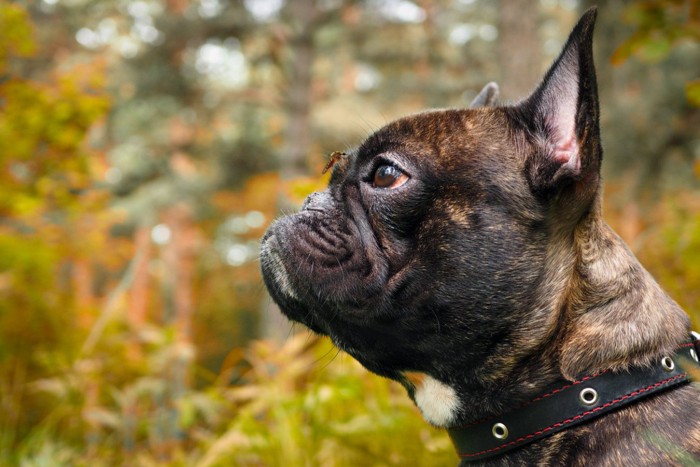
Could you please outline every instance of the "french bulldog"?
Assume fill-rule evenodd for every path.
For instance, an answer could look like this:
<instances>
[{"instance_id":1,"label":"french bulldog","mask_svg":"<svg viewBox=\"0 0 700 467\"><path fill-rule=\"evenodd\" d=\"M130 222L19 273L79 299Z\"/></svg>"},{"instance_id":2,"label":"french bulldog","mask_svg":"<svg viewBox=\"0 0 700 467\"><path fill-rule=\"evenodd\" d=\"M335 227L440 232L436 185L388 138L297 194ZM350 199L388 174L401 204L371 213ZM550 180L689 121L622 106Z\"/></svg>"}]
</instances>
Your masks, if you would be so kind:
<instances>
[{"instance_id":1,"label":"french bulldog","mask_svg":"<svg viewBox=\"0 0 700 467\"><path fill-rule=\"evenodd\" d=\"M427 111L389 123L352 150L336 156L327 190L309 195L298 213L275 220L261 242L261 267L267 289L286 316L329 338L373 373L401 382L429 424L450 429L475 425L537 400L542 401L599 374L621 374L654 365L689 339L689 319L685 312L665 293L603 219L601 212L601 147L597 86L591 45L597 10L586 11L572 32L561 53L532 95L514 105L495 105L497 87L490 83L469 108ZM541 437L483 459L459 452L463 464L491 465L685 465L700 461L700 387L687 383L643 398L645 390L661 387L657 382L614 400L641 399L574 427L559 422ZM494 437L505 438L507 429L495 426ZM584 414L597 415L595 407Z\"/></svg>"}]
</instances>

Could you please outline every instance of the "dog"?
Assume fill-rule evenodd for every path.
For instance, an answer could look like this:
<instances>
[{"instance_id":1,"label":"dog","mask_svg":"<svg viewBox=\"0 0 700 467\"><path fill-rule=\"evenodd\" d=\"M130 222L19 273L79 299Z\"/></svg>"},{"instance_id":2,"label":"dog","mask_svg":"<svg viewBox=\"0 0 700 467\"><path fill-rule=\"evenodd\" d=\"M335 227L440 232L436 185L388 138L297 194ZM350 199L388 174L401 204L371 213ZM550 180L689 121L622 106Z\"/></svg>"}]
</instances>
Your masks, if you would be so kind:
<instances>
[{"instance_id":1,"label":"dog","mask_svg":"<svg viewBox=\"0 0 700 467\"><path fill-rule=\"evenodd\" d=\"M601 198L599 108L592 44L596 8L584 13L558 57L532 95L515 105L494 105L498 87L489 83L469 108L427 111L388 123L351 152L335 153L328 189L310 195L296 214L280 218L271 225L261 242L261 267L266 287L286 316L329 338L373 373L401 382L429 424L448 429L463 465L686 465L700 461L700 387L686 382L696 367L697 351L686 313L665 293L601 217Z\"/></svg>"}]
</instances>

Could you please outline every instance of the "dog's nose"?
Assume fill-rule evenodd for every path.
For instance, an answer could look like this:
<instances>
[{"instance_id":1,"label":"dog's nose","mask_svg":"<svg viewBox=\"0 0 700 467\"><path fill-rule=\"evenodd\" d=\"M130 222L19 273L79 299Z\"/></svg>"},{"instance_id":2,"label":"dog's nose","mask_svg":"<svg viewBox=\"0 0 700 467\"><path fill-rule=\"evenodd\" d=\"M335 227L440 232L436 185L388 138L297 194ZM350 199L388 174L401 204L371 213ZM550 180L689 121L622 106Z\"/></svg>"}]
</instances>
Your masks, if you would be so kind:
<instances>
[{"instance_id":1,"label":"dog's nose","mask_svg":"<svg viewBox=\"0 0 700 467\"><path fill-rule=\"evenodd\" d=\"M301 208L302 211L323 211L331 204L332 200L330 195L327 190L322 192L315 192L308 196L304 202Z\"/></svg>"}]
</instances>

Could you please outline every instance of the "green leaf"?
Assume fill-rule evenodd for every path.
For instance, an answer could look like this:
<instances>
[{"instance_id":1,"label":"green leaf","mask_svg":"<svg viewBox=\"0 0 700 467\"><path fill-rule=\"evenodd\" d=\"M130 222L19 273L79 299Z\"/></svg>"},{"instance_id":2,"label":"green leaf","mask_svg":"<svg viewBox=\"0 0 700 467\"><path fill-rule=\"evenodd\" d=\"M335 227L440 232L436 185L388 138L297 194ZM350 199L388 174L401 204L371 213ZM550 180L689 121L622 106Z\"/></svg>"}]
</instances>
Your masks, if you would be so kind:
<instances>
[{"instance_id":1,"label":"green leaf","mask_svg":"<svg viewBox=\"0 0 700 467\"><path fill-rule=\"evenodd\" d=\"M688 101L693 105L700 108L700 79L686 83L685 90Z\"/></svg>"},{"instance_id":2,"label":"green leaf","mask_svg":"<svg viewBox=\"0 0 700 467\"><path fill-rule=\"evenodd\" d=\"M665 58L669 53L673 45L671 40L666 36L659 33L648 37L644 40L640 42L640 46L637 53L641 59L653 63L658 62Z\"/></svg>"}]
</instances>

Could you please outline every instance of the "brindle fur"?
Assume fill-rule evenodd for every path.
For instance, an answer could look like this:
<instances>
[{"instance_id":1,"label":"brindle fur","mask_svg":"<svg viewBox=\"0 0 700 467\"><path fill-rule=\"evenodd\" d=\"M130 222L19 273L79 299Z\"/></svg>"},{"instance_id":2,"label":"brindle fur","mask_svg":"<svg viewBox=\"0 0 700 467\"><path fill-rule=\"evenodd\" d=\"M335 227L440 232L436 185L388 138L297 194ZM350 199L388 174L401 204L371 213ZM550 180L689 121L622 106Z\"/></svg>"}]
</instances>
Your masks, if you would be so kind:
<instances>
[{"instance_id":1,"label":"brindle fur","mask_svg":"<svg viewBox=\"0 0 700 467\"><path fill-rule=\"evenodd\" d=\"M334 165L328 190L310 195L300 213L277 220L263 239L261 258L266 285L284 313L330 339L372 371L403 383L411 397L427 375L454 390L460 402L449 425L461 425L502 413L533 397L558 378L572 378L602 370L649 364L688 338L689 318L661 289L602 218L600 176L602 154L598 122L598 103L591 42L596 11L590 10L578 23L559 58L531 98L513 106L494 106L495 89L485 89L474 101L479 108L431 111L399 119L378 131ZM684 465L700 461L700 391L695 384L657 395L595 420L486 461L482 465ZM399 165L410 177L406 184L390 191L371 187L372 171L385 162ZM575 140L561 139L555 113L575 104ZM574 101L560 103L560 95L575 82ZM577 159L571 156L572 141Z\"/></svg>"}]
</instances>

